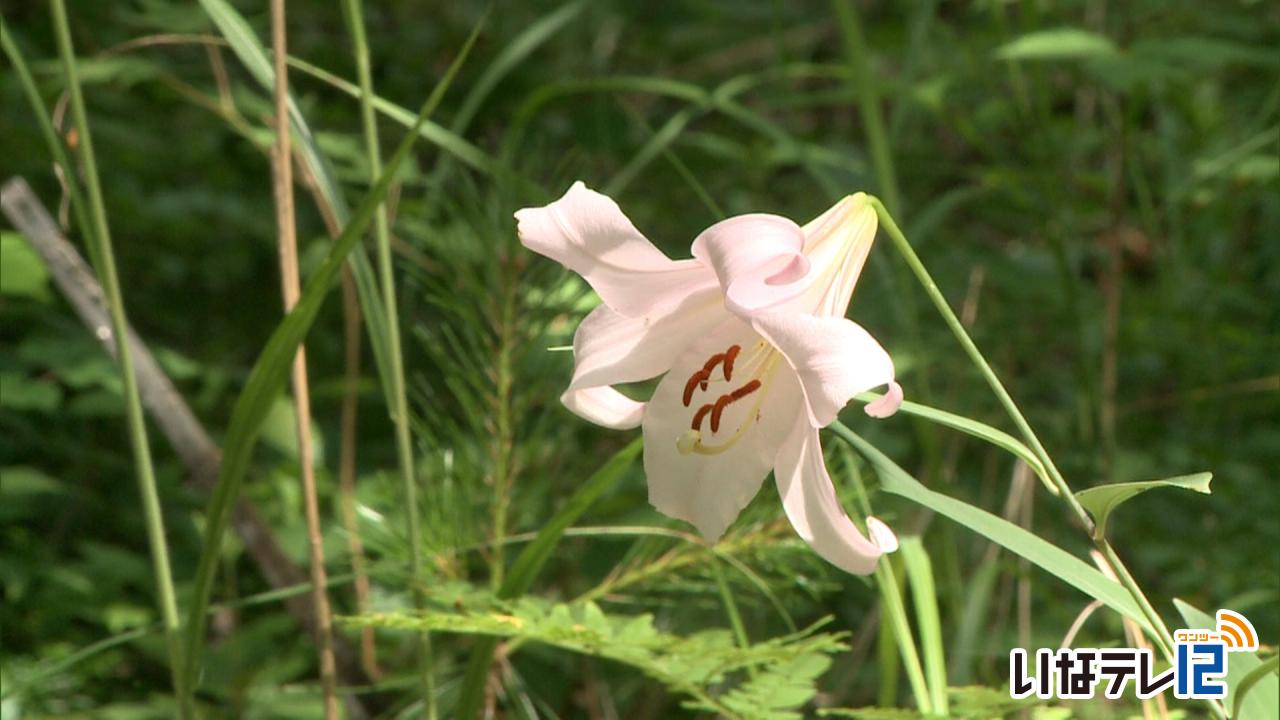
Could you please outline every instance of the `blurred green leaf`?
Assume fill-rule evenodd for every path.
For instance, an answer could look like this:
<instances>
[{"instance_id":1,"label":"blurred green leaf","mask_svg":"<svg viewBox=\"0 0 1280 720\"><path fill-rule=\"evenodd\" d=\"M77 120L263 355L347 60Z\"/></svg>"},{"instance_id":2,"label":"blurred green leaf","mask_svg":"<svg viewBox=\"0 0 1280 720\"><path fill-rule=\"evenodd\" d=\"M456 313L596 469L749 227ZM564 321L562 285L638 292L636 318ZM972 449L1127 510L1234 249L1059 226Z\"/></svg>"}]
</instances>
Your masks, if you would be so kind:
<instances>
[{"instance_id":1,"label":"blurred green leaf","mask_svg":"<svg viewBox=\"0 0 1280 720\"><path fill-rule=\"evenodd\" d=\"M49 413L57 409L61 402L63 394L60 386L54 382L27 377L23 374L8 372L0 372L0 406L11 409Z\"/></svg>"},{"instance_id":2,"label":"blurred green leaf","mask_svg":"<svg viewBox=\"0 0 1280 720\"><path fill-rule=\"evenodd\" d=\"M1070 27L1063 27L1054 29L1031 32L1013 40L996 49L996 57L1008 61L1035 60L1078 60L1109 57L1119 52L1110 39L1102 35L1078 28Z\"/></svg>"},{"instance_id":3,"label":"blurred green leaf","mask_svg":"<svg viewBox=\"0 0 1280 720\"><path fill-rule=\"evenodd\" d=\"M4 496L7 502L18 502L17 496L41 493L66 493L66 488L62 483L36 468L28 466L7 466L0 469L0 496Z\"/></svg>"},{"instance_id":4,"label":"blurred green leaf","mask_svg":"<svg viewBox=\"0 0 1280 720\"><path fill-rule=\"evenodd\" d=\"M1209 486L1213 475L1207 471L1190 475L1180 476L1158 480L1110 484L1086 489L1076 493L1077 500L1093 516L1095 523L1094 535L1100 538L1105 536L1107 524L1110 514L1123 503L1148 490L1160 487L1182 488L1204 494L1212 494Z\"/></svg>"},{"instance_id":5,"label":"blurred green leaf","mask_svg":"<svg viewBox=\"0 0 1280 720\"><path fill-rule=\"evenodd\" d=\"M0 231L0 294L15 297L26 297L47 302L51 297L48 272L42 260L19 234L7 231Z\"/></svg>"},{"instance_id":6,"label":"blurred green leaf","mask_svg":"<svg viewBox=\"0 0 1280 720\"><path fill-rule=\"evenodd\" d=\"M284 396L276 398L262 424L262 440L292 460L298 460L298 446L295 419L296 414L294 404ZM323 466L325 455L324 439L312 418L309 425L312 438L313 460L316 466Z\"/></svg>"}]
</instances>

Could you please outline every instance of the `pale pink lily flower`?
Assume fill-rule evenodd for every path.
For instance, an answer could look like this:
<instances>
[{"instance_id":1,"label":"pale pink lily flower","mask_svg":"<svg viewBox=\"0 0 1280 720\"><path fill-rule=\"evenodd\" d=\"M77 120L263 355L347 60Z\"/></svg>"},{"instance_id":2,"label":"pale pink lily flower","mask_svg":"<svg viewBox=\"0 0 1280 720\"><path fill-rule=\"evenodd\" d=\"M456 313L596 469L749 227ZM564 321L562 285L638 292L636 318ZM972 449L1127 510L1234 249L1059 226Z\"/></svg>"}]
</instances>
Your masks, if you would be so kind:
<instances>
[{"instance_id":1,"label":"pale pink lily flower","mask_svg":"<svg viewBox=\"0 0 1280 720\"><path fill-rule=\"evenodd\" d=\"M867 331L844 316L877 229L877 217L862 193L849 196L803 227L777 215L751 214L725 219L702 232L692 243L692 260L670 260L638 231L613 200L577 182L555 203L516 212L521 243L582 275L604 302L579 325L574 340L575 373L561 401L580 417L613 429L643 428L645 470L651 503L665 515L691 522L708 540L718 539L757 492L772 468L786 513L797 533L824 559L854 574L870 574L880 555L898 547L893 531L875 517L866 518L870 539L861 534L840 505L824 462L817 430L833 422L850 397L874 387L887 386L886 396L864 407L873 418L894 414L903 399L889 355ZM612 386L663 376L649 402L634 401Z\"/></svg>"}]
</instances>

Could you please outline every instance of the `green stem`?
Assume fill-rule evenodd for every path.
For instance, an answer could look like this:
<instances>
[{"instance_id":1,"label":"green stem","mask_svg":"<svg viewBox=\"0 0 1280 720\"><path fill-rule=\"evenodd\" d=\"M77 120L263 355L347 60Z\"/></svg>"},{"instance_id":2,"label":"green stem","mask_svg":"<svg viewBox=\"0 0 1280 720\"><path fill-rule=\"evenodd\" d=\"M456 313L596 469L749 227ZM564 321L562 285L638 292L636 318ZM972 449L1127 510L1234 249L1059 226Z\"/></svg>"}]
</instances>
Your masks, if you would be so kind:
<instances>
[{"instance_id":1,"label":"green stem","mask_svg":"<svg viewBox=\"0 0 1280 720\"><path fill-rule=\"evenodd\" d=\"M731 627L739 647L746 648L750 646L750 640L738 608L725 577L721 564L722 560L718 557L713 557L709 563L724 607L729 617Z\"/></svg>"},{"instance_id":2,"label":"green stem","mask_svg":"<svg viewBox=\"0 0 1280 720\"><path fill-rule=\"evenodd\" d=\"M100 263L97 269L100 281L105 291L123 382L127 422L152 559L160 610L169 653L170 670L182 718L194 718L194 701L183 679L181 668L182 647L180 637L180 628L163 520L150 452L142 406L127 335L128 329L87 115L83 99L64 0L53 0L51 8L59 53L65 74L73 118L80 138L80 154L89 201L93 232L89 234L89 240ZM66 182L74 184L74 176L69 176Z\"/></svg>"},{"instance_id":3,"label":"green stem","mask_svg":"<svg viewBox=\"0 0 1280 720\"><path fill-rule=\"evenodd\" d=\"M989 385L1033 451L1039 458L1073 514L1092 537L1094 523L1080 503L1027 420L969 335L883 203L876 197L868 200L876 210L883 227L921 284L946 323ZM1095 544L1119 577L1122 584L1131 594L1156 633L1155 639L1166 656L1172 661L1173 639L1167 627L1127 569L1104 538L1095 538Z\"/></svg>"},{"instance_id":4,"label":"green stem","mask_svg":"<svg viewBox=\"0 0 1280 720\"><path fill-rule=\"evenodd\" d=\"M388 215L385 203L380 203L374 215L374 228L378 267L385 318L391 381L391 409L405 507L410 557L410 582L415 608L421 611L426 605L422 575L423 561L421 546L422 539L414 461L410 432L407 396L402 354L402 346L398 323L397 299L393 274ZM367 42L361 0L345 0L344 7L352 36L360 91L359 99L370 183L376 183L382 172L382 167ZM437 715L430 635L425 631L420 634L418 664L423 678L427 717L433 720Z\"/></svg>"},{"instance_id":5,"label":"green stem","mask_svg":"<svg viewBox=\"0 0 1280 720\"><path fill-rule=\"evenodd\" d=\"M87 214L85 200L75 179L77 174L62 142L50 119L50 114L41 97L28 67L17 45L10 36L7 25L0 22L0 43L11 62L49 150L55 162L61 169L77 225L87 242L94 231ZM95 243L88 242L91 263L95 269L101 267Z\"/></svg>"}]
</instances>

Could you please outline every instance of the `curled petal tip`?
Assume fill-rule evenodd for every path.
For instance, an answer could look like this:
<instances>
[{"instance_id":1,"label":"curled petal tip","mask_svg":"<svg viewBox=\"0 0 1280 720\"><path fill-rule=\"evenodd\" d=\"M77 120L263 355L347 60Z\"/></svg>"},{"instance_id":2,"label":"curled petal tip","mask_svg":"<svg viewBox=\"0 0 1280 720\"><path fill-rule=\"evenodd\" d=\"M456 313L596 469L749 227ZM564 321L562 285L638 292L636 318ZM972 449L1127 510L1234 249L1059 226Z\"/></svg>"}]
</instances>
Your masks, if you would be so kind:
<instances>
[{"instance_id":1,"label":"curled petal tip","mask_svg":"<svg viewBox=\"0 0 1280 720\"><path fill-rule=\"evenodd\" d=\"M883 553L891 553L897 550L899 545L896 535L888 526L877 518L869 515L866 520L867 529L871 542L877 546Z\"/></svg>"},{"instance_id":2,"label":"curled petal tip","mask_svg":"<svg viewBox=\"0 0 1280 720\"><path fill-rule=\"evenodd\" d=\"M895 381L890 381L886 393L880 398L866 405L864 410L868 416L881 419L889 417L896 413L904 399L904 393L902 387Z\"/></svg>"}]
</instances>

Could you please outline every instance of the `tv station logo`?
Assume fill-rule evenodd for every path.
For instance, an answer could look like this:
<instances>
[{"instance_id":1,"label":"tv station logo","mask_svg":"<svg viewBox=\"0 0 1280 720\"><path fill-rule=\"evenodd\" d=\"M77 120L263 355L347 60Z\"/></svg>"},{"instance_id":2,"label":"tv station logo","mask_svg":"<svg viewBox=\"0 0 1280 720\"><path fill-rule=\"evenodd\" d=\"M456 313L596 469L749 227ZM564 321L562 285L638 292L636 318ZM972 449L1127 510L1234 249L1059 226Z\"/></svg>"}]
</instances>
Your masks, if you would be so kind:
<instances>
[{"instance_id":1,"label":"tv station logo","mask_svg":"<svg viewBox=\"0 0 1280 720\"><path fill-rule=\"evenodd\" d=\"M1030 675L1028 651L1019 647L1010 651L1009 687L1010 697L1017 699L1035 696L1041 699L1088 699L1094 697L1100 684L1107 681L1103 693L1108 699L1120 699L1130 684L1138 699L1147 699L1173 688L1175 697L1182 699L1222 699L1227 691L1225 680L1230 652L1255 652L1259 645L1257 633L1248 618L1231 610L1221 609L1216 612L1217 630L1180 629L1174 633L1175 649L1175 664L1157 675L1151 650L1131 648L1062 648L1056 652L1042 647L1035 652L1035 676Z\"/></svg>"}]
</instances>

